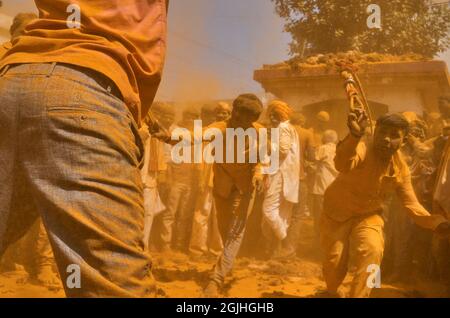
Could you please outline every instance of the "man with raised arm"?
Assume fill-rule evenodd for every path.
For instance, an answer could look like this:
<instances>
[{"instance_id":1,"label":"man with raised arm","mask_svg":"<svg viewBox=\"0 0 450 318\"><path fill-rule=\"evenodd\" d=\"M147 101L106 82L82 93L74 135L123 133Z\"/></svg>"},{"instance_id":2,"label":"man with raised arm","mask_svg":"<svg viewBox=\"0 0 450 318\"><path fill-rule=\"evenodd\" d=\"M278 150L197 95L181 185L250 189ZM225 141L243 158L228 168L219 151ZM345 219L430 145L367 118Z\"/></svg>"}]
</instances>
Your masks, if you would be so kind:
<instances>
[{"instance_id":1,"label":"man with raised arm","mask_svg":"<svg viewBox=\"0 0 450 318\"><path fill-rule=\"evenodd\" d=\"M337 295L339 287L345 278L348 269L353 269L353 277L349 297L368 297L373 287L379 287L380 267L384 249L384 236L383 231L384 221L382 215L384 198L392 191L396 192L403 207L417 225L432 230L442 235L450 235L450 225L441 215L430 215L418 201L412 187L410 171L399 150L409 132L409 124L405 117L399 114L387 114L380 117L377 121L375 132L372 140L364 141L363 137L368 124L366 113L358 108L350 113L348 119L349 135L339 143L336 150L335 167L340 173L333 183L327 189L324 196L324 209L321 222L321 242L324 254L323 271L328 291L332 295Z\"/></svg>"}]
</instances>

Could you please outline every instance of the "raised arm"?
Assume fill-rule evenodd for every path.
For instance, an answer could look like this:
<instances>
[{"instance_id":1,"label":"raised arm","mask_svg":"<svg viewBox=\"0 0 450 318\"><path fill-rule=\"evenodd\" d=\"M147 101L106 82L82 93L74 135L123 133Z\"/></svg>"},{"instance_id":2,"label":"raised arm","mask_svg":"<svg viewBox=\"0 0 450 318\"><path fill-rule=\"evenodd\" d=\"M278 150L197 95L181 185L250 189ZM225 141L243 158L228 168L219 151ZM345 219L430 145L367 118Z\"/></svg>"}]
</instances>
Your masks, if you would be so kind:
<instances>
[{"instance_id":1,"label":"raised arm","mask_svg":"<svg viewBox=\"0 0 450 318\"><path fill-rule=\"evenodd\" d=\"M365 143L361 142L359 138L349 134L337 145L336 150L336 155L334 159L335 167L337 171L342 172L346 172L351 170L357 167L364 159L366 155L367 149Z\"/></svg>"},{"instance_id":2,"label":"raised arm","mask_svg":"<svg viewBox=\"0 0 450 318\"><path fill-rule=\"evenodd\" d=\"M339 172L346 172L355 168L363 161L366 155L367 149L365 144L360 140L363 137L368 124L367 121L367 115L364 110L357 108L350 110L348 117L347 125L349 129L349 133L346 138L339 143L336 149L335 166Z\"/></svg>"}]
</instances>

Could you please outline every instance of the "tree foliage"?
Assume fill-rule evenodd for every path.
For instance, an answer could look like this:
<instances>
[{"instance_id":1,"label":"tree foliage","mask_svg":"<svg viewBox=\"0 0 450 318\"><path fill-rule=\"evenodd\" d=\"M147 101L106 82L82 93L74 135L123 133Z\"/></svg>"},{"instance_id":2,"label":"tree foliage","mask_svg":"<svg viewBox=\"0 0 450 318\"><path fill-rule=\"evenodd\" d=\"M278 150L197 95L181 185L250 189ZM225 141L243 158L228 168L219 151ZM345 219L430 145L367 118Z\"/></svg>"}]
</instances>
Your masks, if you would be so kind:
<instances>
[{"instance_id":1,"label":"tree foliage","mask_svg":"<svg viewBox=\"0 0 450 318\"><path fill-rule=\"evenodd\" d=\"M430 1L424 0L273 0L277 13L286 20L285 31L291 33L293 39L290 45L290 55L346 52L344 51L355 50L367 53L373 52L395 54L399 55L413 53L431 57L446 50L450 45L449 33L450 29L450 10L448 5L430 5ZM370 14L366 10L371 3L381 6L381 29L368 29L367 20Z\"/></svg>"}]
</instances>

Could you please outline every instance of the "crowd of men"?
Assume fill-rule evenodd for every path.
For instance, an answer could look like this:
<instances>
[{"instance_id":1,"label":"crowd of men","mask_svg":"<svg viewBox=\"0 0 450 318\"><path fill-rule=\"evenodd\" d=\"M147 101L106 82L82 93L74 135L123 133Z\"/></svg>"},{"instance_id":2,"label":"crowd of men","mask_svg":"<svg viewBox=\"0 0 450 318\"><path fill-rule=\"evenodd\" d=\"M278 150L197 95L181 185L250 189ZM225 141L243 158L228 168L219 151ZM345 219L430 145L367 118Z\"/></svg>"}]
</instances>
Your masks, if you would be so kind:
<instances>
[{"instance_id":1,"label":"crowd of men","mask_svg":"<svg viewBox=\"0 0 450 318\"><path fill-rule=\"evenodd\" d=\"M448 202L441 206L443 213L435 213L433 197L439 168L449 143L450 127L450 97L445 95L439 98L439 112L419 114L412 112L383 115L373 124L363 109L352 109L348 115L348 135L338 136L327 112L319 109L315 117L308 118L283 101L274 100L265 105L253 94L241 94L230 103L208 102L179 108L174 104L153 101L162 65L161 47L165 33L166 1L148 1L144 10L154 13L141 21L119 21L114 27L110 19L103 19L88 1L81 1L85 16L81 31L61 27L59 7L37 0L42 16L18 15L11 29L12 39L0 54L0 181L4 186L0 194L0 250L3 271L15 269L15 262L30 263L20 257L34 255L29 277L51 287L57 278L52 263L52 250L62 280L68 265L77 264L81 269L83 286L80 290L64 287L67 295L76 297L127 296L150 296L154 290L150 254L156 252L169 256L173 250L195 258L215 256L210 280L204 290L205 296L217 298L243 244L251 215L259 215L256 232L246 238L265 259L294 259L299 251L302 221L312 220L315 238L310 244L320 251L328 297L342 296L339 288L348 273L353 275L349 297L369 297L372 290L368 281L371 265L377 265L394 283L418 274L436 279L450 287ZM277 137L270 135L268 141L258 137L256 142L276 151L279 164L270 172L264 172L265 159L260 157L254 162L248 159L252 144L247 140L243 148L235 147L233 156L244 155L245 163L227 161L210 163L176 162L172 150L176 142L171 136L179 127L193 134L195 120L201 120L204 131L214 129L226 136L227 129L277 129ZM150 45L141 43L128 31L141 32L133 23L146 24ZM117 0L109 9L118 14L123 9ZM219 145L225 154L229 150L225 138Z\"/></svg>"},{"instance_id":2,"label":"crowd of men","mask_svg":"<svg viewBox=\"0 0 450 318\"><path fill-rule=\"evenodd\" d=\"M260 127L278 127L280 136L278 141L280 165L276 172L260 177L257 172L249 173L247 180L233 180L233 174L244 176L242 169L236 174L233 164L222 164L226 174L216 177L215 172L222 173L219 169L206 164L197 167L192 163L174 164L169 156L155 155L153 167L162 166L155 161L162 160L168 163L160 170L161 182L156 175L152 186L162 194L163 205L171 206L160 212L160 223L151 228L155 235L150 241L153 250L165 251L172 249L193 255L219 254L224 245L230 249L223 251L215 268L212 282L206 290L207 295L217 296L225 276L230 270L241 245L249 213L260 214L260 232L249 238L258 250L263 246L265 259L288 259L294 257L299 248L300 222L312 218L316 240L310 243L323 253L324 276L331 296L336 295L351 263L354 276L350 297L368 297L371 290L366 284L369 274L367 266L378 263L388 281L398 282L407 281L413 273L420 278L438 277L448 285L448 240L421 228L446 233L448 224L442 215L430 215L425 209L432 212L433 190L436 180L436 173L444 151L443 146L448 139L449 98L445 95L439 99L440 113L428 115L424 118L412 112L384 115L377 121L375 137L370 137L366 115L359 119L363 126L360 132L351 131L338 145L338 134L329 127L329 114L323 111L319 112L309 128L304 128L304 116L282 101L271 101L263 114L255 110L259 102L255 96L242 95L235 100L232 108L223 103L205 105L193 116L192 106L183 111L182 126L192 130L194 120L199 119L208 127L225 125L220 114L226 113L230 116L235 106L242 112L240 102L248 97L256 104L249 108L255 112L254 117ZM157 118L171 117L173 121L165 121L168 132L175 128L175 111L170 104L157 103L152 110ZM248 205L252 200L250 186L252 179L261 178L263 184L258 198L263 203L256 207ZM169 242L161 238L169 231L163 222L171 219L170 228L179 230L176 235L182 235L182 239L174 238ZM153 139L155 150L170 147L164 141ZM179 179L183 180L185 198L180 196L177 190ZM171 173L182 167L185 172L184 177ZM361 116L352 112L349 119L349 128L352 120ZM228 224L222 231L225 223L236 225L236 231L231 231ZM233 185L223 187L225 177ZM382 262L386 238L386 261ZM166 193L167 181L171 180L170 191ZM434 244L439 244L439 250L431 251ZM238 191L241 186L241 193L233 195L231 189ZM394 189L398 194L398 198L392 195ZM385 223L387 229L386 236L383 229ZM256 169L249 164L246 169ZM186 124L187 117L192 123Z\"/></svg>"}]
</instances>

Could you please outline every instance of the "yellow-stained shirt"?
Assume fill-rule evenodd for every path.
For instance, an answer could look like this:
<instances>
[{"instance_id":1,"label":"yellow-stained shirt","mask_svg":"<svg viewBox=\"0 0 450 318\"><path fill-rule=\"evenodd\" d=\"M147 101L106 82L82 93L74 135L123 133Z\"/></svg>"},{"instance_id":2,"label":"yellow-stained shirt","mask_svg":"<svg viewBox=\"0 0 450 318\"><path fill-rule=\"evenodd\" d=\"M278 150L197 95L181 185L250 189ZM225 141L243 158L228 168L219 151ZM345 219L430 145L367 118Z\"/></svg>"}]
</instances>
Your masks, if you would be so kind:
<instances>
[{"instance_id":1,"label":"yellow-stained shirt","mask_svg":"<svg viewBox=\"0 0 450 318\"><path fill-rule=\"evenodd\" d=\"M354 217L368 216L382 213L383 205L388 194L395 190L406 211L419 226L430 229L434 229L440 224L447 221L441 215L431 215L418 201L411 183L410 172L399 151L394 155L390 162L384 163L376 157L370 142L366 142L349 135L336 147L335 167L340 173L336 179L326 190L324 200L324 213L333 220L340 222L344 222Z\"/></svg>"},{"instance_id":2,"label":"yellow-stained shirt","mask_svg":"<svg viewBox=\"0 0 450 318\"><path fill-rule=\"evenodd\" d=\"M245 150L245 163L226 163L226 129L230 127L228 122L223 122L217 122L205 128L204 131L211 128L219 129L224 137L222 147L224 158L224 163L219 163L215 162L213 166L213 182L214 192L224 198L228 197L235 186L240 192L247 193L253 191L253 186L252 181L255 174L260 173L260 163L248 163L249 144L246 144ZM253 123L253 126L257 131L264 127L257 123ZM237 145L235 142L235 157L237 154Z\"/></svg>"},{"instance_id":3,"label":"yellow-stained shirt","mask_svg":"<svg viewBox=\"0 0 450 318\"><path fill-rule=\"evenodd\" d=\"M7 41L9 42L6 42L0 45L0 61L2 58L12 46L11 42Z\"/></svg>"},{"instance_id":4,"label":"yellow-stained shirt","mask_svg":"<svg viewBox=\"0 0 450 318\"><path fill-rule=\"evenodd\" d=\"M91 69L100 72L116 83L125 101L138 124L146 114L155 96L160 81L166 51L167 15L167 0L79 0L75 2L71 0L34 0L39 12L39 19L33 21L25 27L24 34L13 41L13 47L8 51L0 62L0 68L8 64L25 63L46 63L57 62L71 64ZM70 28L67 22L72 22L71 16L76 8L72 3L78 4L81 15L80 28Z\"/></svg>"},{"instance_id":5,"label":"yellow-stained shirt","mask_svg":"<svg viewBox=\"0 0 450 318\"><path fill-rule=\"evenodd\" d=\"M232 128L229 121L223 121L221 122L216 122L202 129L203 135L203 152L206 153L206 148L210 143L218 147L223 155L223 162L214 161L212 175L205 170L206 174L202 174L202 168L208 163L200 164L185 163L185 165L198 167L199 177L198 182L204 185L208 182L208 178L213 178L213 189L216 194L224 198L228 197L234 188L243 193L253 192L253 177L258 174L262 175L262 165L259 158L258 149L255 150L258 157L255 163L249 162L250 147L247 137L244 149L238 149L238 144L235 139L233 154L235 160L227 163L227 128ZM245 159L243 163L237 163L238 150L243 150L243 155ZM221 143L213 143L211 138L219 134L223 137ZM257 133L263 126L255 122L251 128L256 129ZM171 139L165 141L174 146L181 141ZM194 147L194 133L190 130L192 144ZM211 132L212 136L206 137L208 130ZM182 173L186 175L186 169L182 169ZM256 148L258 146L259 140L257 140ZM216 147L213 152L217 151ZM216 131L212 133L214 128ZM256 138L260 137L256 134Z\"/></svg>"}]
</instances>

